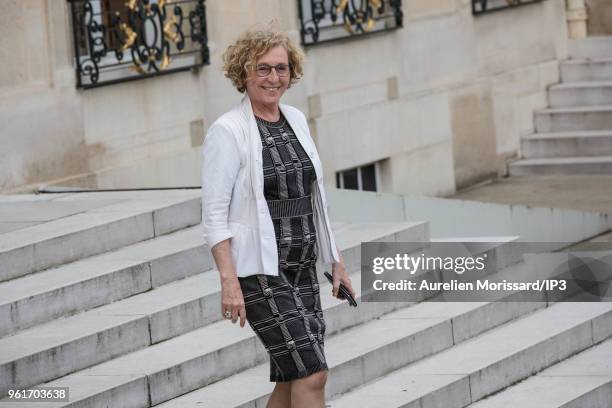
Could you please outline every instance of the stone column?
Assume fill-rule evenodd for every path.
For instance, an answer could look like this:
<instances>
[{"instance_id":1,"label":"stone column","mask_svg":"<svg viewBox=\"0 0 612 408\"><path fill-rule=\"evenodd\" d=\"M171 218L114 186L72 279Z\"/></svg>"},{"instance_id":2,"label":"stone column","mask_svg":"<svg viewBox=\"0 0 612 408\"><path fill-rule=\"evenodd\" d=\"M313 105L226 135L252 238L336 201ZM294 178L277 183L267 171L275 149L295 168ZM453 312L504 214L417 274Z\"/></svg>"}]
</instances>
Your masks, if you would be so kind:
<instances>
[{"instance_id":1,"label":"stone column","mask_svg":"<svg viewBox=\"0 0 612 408\"><path fill-rule=\"evenodd\" d=\"M588 20L585 0L567 0L567 10L568 30L570 39L578 39L587 37L587 20Z\"/></svg>"}]
</instances>

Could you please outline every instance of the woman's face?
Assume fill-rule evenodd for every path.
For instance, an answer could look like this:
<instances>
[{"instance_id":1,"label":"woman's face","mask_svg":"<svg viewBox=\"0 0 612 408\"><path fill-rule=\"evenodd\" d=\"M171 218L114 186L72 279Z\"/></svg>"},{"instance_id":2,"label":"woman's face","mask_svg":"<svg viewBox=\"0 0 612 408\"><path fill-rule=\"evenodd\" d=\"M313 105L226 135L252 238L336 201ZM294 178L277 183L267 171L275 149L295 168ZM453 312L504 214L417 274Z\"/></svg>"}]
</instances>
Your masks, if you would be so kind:
<instances>
[{"instance_id":1,"label":"woman's face","mask_svg":"<svg viewBox=\"0 0 612 408\"><path fill-rule=\"evenodd\" d=\"M281 64L288 65L288 56L287 52L283 46L277 46L272 48L257 60L256 69L248 75L246 82L246 91L252 103L257 105L278 106L281 97L288 87L290 80L290 74L283 76L279 76L276 69L272 69L268 75L263 77L257 74L257 68L261 68L266 66L275 67Z\"/></svg>"}]
</instances>

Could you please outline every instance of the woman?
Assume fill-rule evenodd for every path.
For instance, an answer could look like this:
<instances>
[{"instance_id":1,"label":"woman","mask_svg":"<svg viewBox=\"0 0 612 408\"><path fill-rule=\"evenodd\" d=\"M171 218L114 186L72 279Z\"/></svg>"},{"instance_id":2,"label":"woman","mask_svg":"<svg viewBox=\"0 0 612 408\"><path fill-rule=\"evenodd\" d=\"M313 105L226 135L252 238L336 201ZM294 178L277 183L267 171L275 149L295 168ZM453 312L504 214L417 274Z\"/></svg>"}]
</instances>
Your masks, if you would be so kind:
<instances>
[{"instance_id":1,"label":"woman","mask_svg":"<svg viewBox=\"0 0 612 408\"><path fill-rule=\"evenodd\" d=\"M332 263L333 296L339 297L338 290L340 281L354 294L342 257L335 243L328 215L322 167L304 115L298 109L280 103L281 95L302 76L303 53L283 34L272 29L248 31L228 48L223 57L225 74L240 93L246 93L240 104L212 124L203 143L202 196L204 233L219 271L222 287L222 316L244 327L246 318L270 354L270 381L277 383L267 405L271 408L282 407L324 407L324 390L328 369L323 348L325 329L315 264L319 254L326 263Z\"/></svg>"}]
</instances>

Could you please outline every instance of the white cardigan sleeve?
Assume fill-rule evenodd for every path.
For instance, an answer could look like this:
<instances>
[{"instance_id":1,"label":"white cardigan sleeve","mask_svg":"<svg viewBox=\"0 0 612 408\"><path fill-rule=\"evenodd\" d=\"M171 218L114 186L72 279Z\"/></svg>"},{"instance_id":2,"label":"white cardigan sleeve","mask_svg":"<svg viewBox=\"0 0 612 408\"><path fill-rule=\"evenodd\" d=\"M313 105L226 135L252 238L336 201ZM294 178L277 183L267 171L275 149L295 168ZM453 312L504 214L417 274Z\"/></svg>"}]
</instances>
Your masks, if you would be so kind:
<instances>
[{"instance_id":1,"label":"white cardigan sleeve","mask_svg":"<svg viewBox=\"0 0 612 408\"><path fill-rule=\"evenodd\" d=\"M202 147L202 224L204 237L211 250L216 244L233 236L228 225L228 216L232 193L240 166L240 157L235 137L222 125L214 124L209 128Z\"/></svg>"}]
</instances>

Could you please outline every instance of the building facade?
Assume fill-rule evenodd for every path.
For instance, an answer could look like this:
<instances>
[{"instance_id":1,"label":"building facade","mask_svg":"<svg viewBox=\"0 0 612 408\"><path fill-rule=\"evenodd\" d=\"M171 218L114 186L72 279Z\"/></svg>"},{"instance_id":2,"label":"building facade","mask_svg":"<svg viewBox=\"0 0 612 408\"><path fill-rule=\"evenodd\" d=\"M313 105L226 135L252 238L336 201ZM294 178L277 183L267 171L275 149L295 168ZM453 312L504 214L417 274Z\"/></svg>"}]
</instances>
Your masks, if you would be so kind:
<instances>
[{"instance_id":1,"label":"building facade","mask_svg":"<svg viewBox=\"0 0 612 408\"><path fill-rule=\"evenodd\" d=\"M520 137L533 131L533 110L546 107L546 87L559 81L559 62L567 57L568 30L565 1L555 0L532 1L521 6L505 8L506 0L489 0L489 8L501 7L500 11L480 13L481 0L441 0L367 1L374 9L386 3L388 19L375 19L365 36L355 27L330 27L314 45L305 33L307 14L313 11L296 0L205 0L206 63L199 60L195 68L159 76L86 89L78 87L76 52L87 47L75 40L74 15L68 0L0 0L3 12L0 16L2 67L0 71L0 191L16 191L43 183L94 188L199 186L200 145L208 125L242 98L222 74L221 54L240 32L256 24L274 20L298 42L306 43L305 77L288 91L283 100L306 113L324 165L327 185L398 193L442 195L504 173L506 160L517 155ZM393 4L400 4L401 21L388 22L399 16L392 13ZM333 25L329 14L322 17L319 26ZM143 0L129 1L125 4L142 5ZM112 8L112 1L96 1ZM328 5L332 1L322 1L323 12ZM130 30L123 26L124 41ZM161 2L172 8L172 1Z\"/></svg>"}]
</instances>

